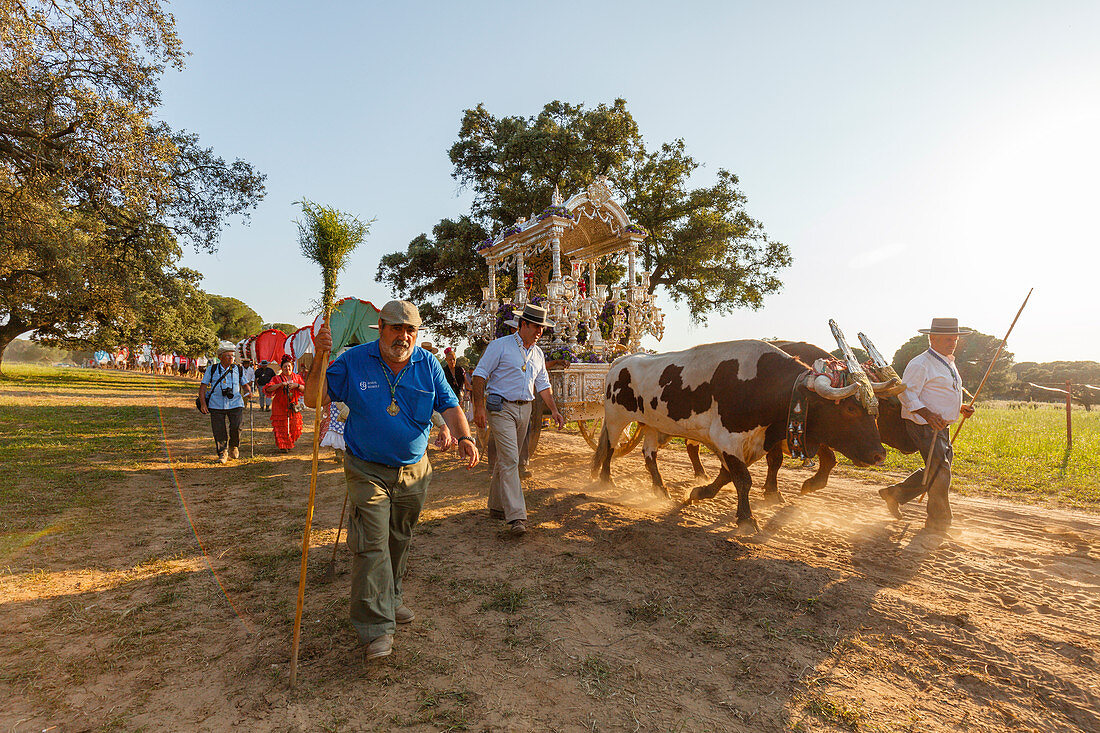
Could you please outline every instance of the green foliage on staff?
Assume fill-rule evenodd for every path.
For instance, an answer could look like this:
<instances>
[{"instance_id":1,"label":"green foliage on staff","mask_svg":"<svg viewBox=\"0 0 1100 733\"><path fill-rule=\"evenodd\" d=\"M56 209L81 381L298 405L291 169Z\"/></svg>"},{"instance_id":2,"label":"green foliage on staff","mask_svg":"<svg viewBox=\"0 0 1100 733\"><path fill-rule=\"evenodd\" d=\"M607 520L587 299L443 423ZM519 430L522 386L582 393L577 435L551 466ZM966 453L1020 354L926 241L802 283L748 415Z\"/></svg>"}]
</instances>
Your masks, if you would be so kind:
<instances>
[{"instance_id":1,"label":"green foliage on staff","mask_svg":"<svg viewBox=\"0 0 1100 733\"><path fill-rule=\"evenodd\" d=\"M297 222L299 230L299 243L302 254L320 266L323 280L323 292L321 304L327 314L333 305L340 271L344 268L351 253L364 239L373 220L363 223L356 217L333 208L320 205L303 198L296 203L302 207L303 219Z\"/></svg>"},{"instance_id":2,"label":"green foliage on staff","mask_svg":"<svg viewBox=\"0 0 1100 733\"><path fill-rule=\"evenodd\" d=\"M766 295L781 288L777 274L792 262L787 246L768 238L761 223L749 216L736 174L718 168L709 186L692 188L688 182L703 164L689 155L683 139L648 147L623 99L591 108L558 101L549 102L537 116L496 118L482 105L465 111L457 140L449 151L454 177L475 195L469 214L437 223L430 237L421 233L404 251L387 254L380 261L377 278L419 306L426 323L441 336L455 338L464 336L466 310L480 303L486 262L476 253L476 244L522 217L538 216L550 203L555 184L565 197L585 187L599 175L607 175L628 214L651 233L640 249L642 267L653 272L650 289L662 286L673 300L684 304L694 320L702 324L710 313L728 313L741 307L760 308ZM604 268L597 281L615 283L623 273L622 267ZM514 275L502 273L497 285L500 293L515 289Z\"/></svg>"},{"instance_id":3,"label":"green foliage on staff","mask_svg":"<svg viewBox=\"0 0 1100 733\"><path fill-rule=\"evenodd\" d=\"M195 135L172 129L156 117L162 100L158 83L166 66L181 71L186 55L174 30L174 21L158 0L136 3L119 0L27 0L0 4L0 216L0 354L16 335L33 330L37 341L71 347L104 345L114 338L149 339L166 324L144 311L157 304L195 296L195 274L179 266L182 240L201 250L214 251L226 217L246 215L264 195L263 176L242 160L229 163L202 146ZM203 330L205 323L188 324L187 331ZM195 333L194 346L206 337Z\"/></svg>"},{"instance_id":4,"label":"green foliage on staff","mask_svg":"<svg viewBox=\"0 0 1100 733\"><path fill-rule=\"evenodd\" d=\"M262 329L263 319L249 306L237 298L213 294L206 294L211 308L213 320L217 327L217 338L235 343L249 336L259 333Z\"/></svg>"}]
</instances>

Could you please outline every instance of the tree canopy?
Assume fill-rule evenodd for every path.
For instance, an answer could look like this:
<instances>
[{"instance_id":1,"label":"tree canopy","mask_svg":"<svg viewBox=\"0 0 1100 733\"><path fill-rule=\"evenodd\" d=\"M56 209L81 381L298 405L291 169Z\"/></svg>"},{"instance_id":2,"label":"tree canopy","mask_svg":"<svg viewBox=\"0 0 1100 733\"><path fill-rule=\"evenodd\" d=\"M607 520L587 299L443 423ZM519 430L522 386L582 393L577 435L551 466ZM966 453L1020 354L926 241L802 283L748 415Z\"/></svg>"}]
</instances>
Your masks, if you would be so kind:
<instances>
[{"instance_id":1,"label":"tree canopy","mask_svg":"<svg viewBox=\"0 0 1100 733\"><path fill-rule=\"evenodd\" d=\"M170 16L156 0L136 4L122 0L0 0L0 320L0 353L16 335L33 329L38 340L69 346L92 345L131 332L149 317L141 311L157 300L196 299L198 274L178 268L182 242L213 252L227 217L246 216L264 194L263 177L244 161L227 162L200 144L195 134L174 130L155 117L160 103L159 80L166 66L181 69L185 55ZM206 326L200 298L193 309L176 309L200 319L183 329L199 335ZM194 349L206 339L198 335Z\"/></svg>"},{"instance_id":2,"label":"tree canopy","mask_svg":"<svg viewBox=\"0 0 1100 733\"><path fill-rule=\"evenodd\" d=\"M736 174L718 168L712 185L694 188L689 183L702 164L688 154L685 142L679 139L648 148L623 98L591 108L558 101L549 102L535 117L495 117L482 105L464 112L457 140L449 151L454 177L475 196L469 213L456 219L442 219L431 232L414 238L403 252L388 253L380 261L377 278L419 306L425 322L440 335L455 338L464 336L464 313L479 303L485 263L476 251L477 243L522 217L529 217L548 206L555 185L565 196L586 186L599 175L607 175L628 214L650 233L640 251L642 267L653 272L650 289L663 287L673 301L684 303L695 322L705 322L709 314L762 306L764 297L782 287L777 274L792 262L787 246L768 238L761 223L749 216ZM613 283L622 275L622 267L613 262L597 275L600 282ZM511 275L503 274L497 281L502 292L514 286Z\"/></svg>"},{"instance_id":3,"label":"tree canopy","mask_svg":"<svg viewBox=\"0 0 1100 733\"><path fill-rule=\"evenodd\" d=\"M246 337L259 333L263 328L263 320L252 308L237 298L212 294L206 294L212 313L212 319L215 325L217 338L235 343Z\"/></svg>"}]
</instances>

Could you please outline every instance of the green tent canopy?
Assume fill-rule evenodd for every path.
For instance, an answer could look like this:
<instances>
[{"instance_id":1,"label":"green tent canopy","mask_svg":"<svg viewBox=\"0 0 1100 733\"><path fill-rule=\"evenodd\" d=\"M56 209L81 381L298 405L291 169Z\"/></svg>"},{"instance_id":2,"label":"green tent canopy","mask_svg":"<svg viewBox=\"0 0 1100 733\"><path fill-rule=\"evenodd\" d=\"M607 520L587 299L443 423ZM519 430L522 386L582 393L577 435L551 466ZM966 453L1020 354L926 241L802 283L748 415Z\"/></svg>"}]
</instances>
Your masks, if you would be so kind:
<instances>
[{"instance_id":1,"label":"green tent canopy","mask_svg":"<svg viewBox=\"0 0 1100 733\"><path fill-rule=\"evenodd\" d=\"M379 310L370 302L351 297L347 297L335 302L329 323L333 341L332 353L336 354L348 344L362 344L378 339L379 332L371 326L376 326L378 322ZM313 323L312 330L314 336L323 323L323 314L319 314Z\"/></svg>"}]
</instances>

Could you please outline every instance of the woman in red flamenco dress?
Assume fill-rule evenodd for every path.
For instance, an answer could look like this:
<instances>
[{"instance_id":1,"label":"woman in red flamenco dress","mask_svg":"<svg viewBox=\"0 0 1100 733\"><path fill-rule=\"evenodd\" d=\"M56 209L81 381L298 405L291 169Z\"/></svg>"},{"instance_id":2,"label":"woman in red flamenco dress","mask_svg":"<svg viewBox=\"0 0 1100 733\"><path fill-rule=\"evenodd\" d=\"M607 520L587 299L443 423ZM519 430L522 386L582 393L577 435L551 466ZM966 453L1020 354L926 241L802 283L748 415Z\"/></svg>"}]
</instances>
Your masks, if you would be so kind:
<instances>
[{"instance_id":1,"label":"woman in red flamenco dress","mask_svg":"<svg viewBox=\"0 0 1100 733\"><path fill-rule=\"evenodd\" d=\"M301 411L301 400L305 387L303 377L293 372L293 359L288 355L284 355L280 363L280 372L264 387L264 391L272 397L270 416L277 447L283 452L289 452L303 432L303 421Z\"/></svg>"}]
</instances>

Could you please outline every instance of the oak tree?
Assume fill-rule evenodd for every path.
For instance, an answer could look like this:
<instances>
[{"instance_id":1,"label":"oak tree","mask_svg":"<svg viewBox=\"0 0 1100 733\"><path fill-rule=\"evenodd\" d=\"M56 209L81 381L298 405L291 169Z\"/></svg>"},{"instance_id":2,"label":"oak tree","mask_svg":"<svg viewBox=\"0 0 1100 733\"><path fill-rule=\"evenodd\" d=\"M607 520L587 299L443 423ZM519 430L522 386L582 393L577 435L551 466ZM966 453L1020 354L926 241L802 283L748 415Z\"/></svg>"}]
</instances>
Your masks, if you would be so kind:
<instances>
[{"instance_id":1,"label":"oak tree","mask_svg":"<svg viewBox=\"0 0 1100 733\"><path fill-rule=\"evenodd\" d=\"M382 257L376 277L419 305L427 325L445 337L462 337L465 311L479 303L485 263L476 251L477 243L521 218L536 215L549 205L555 185L565 196L590 184L598 175L607 175L628 214L650 233L641 249L641 265L652 272L650 290L661 286L672 300L684 304L695 322L704 322L711 313L728 313L740 307L760 308L766 295L782 287L777 274L792 262L787 246L768 238L762 224L746 213L747 200L734 173L719 168L710 186L692 187L690 180L703 164L688 154L683 139L648 147L623 99L589 108L559 101L549 102L538 115L495 117L482 104L464 113L457 140L449 151L454 177L475 196L468 215L442 220L430 235L420 234L405 249ZM598 274L598 281L612 283L622 276L621 263L613 263ZM509 274L497 280L502 292L514 287Z\"/></svg>"}]
</instances>

